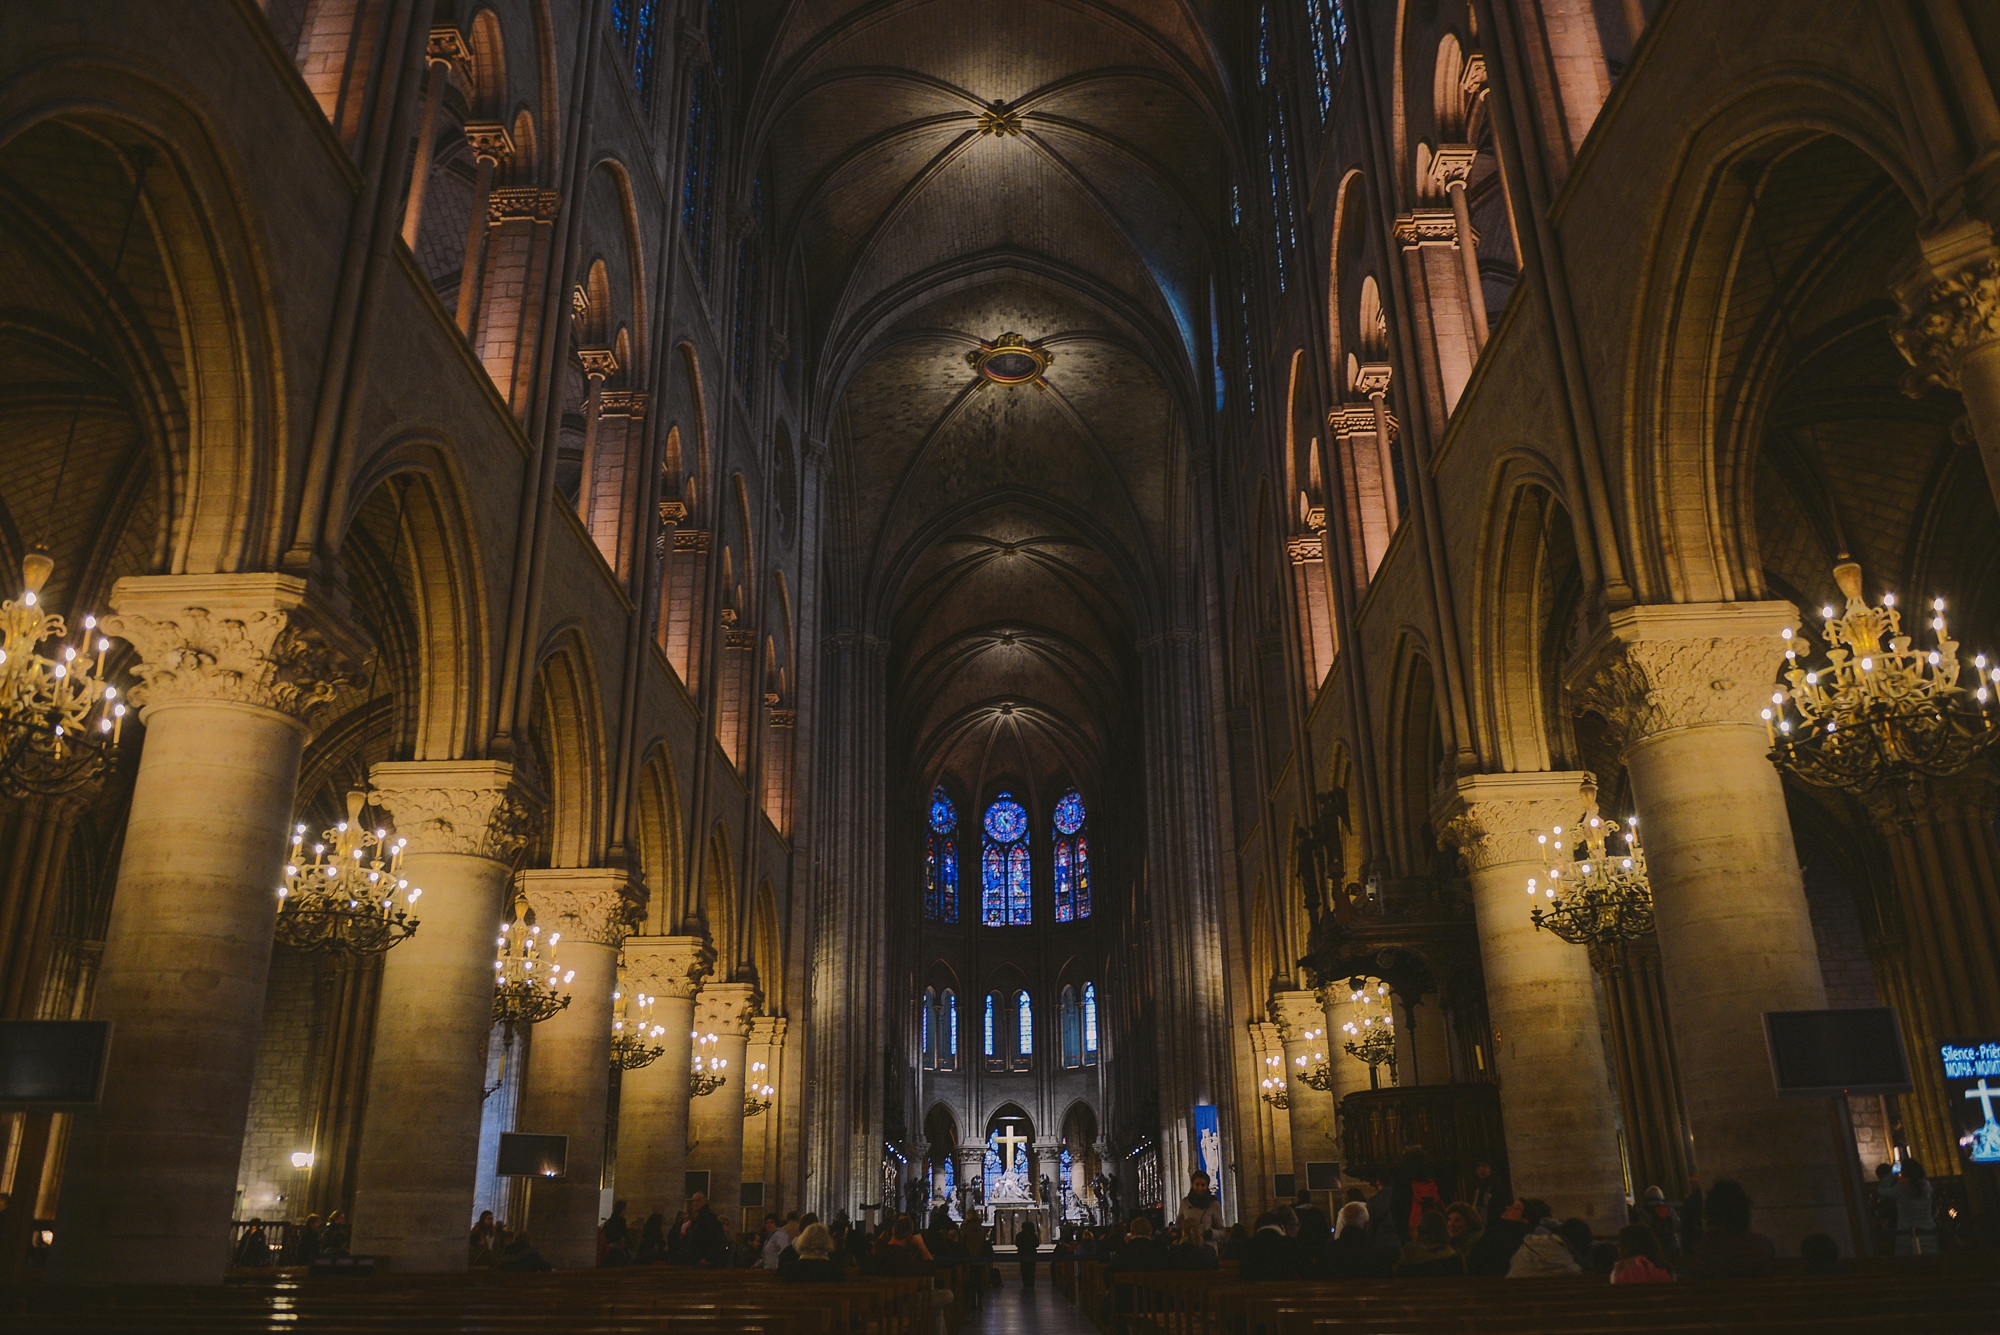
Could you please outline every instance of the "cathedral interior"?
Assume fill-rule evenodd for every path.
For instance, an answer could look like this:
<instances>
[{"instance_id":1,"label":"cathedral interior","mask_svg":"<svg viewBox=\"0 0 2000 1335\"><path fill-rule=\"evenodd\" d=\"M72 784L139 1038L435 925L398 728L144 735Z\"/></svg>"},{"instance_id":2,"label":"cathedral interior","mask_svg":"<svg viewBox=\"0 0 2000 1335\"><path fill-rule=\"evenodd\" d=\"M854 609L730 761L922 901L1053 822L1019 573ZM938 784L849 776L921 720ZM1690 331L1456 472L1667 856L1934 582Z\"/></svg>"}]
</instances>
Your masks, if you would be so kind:
<instances>
[{"instance_id":1,"label":"cathedral interior","mask_svg":"<svg viewBox=\"0 0 2000 1335\"><path fill-rule=\"evenodd\" d=\"M220 1283L247 1221L351 1220L352 1248L398 1273L463 1272L474 1219L526 1220L555 1267L591 1266L613 1201L670 1217L699 1189L734 1233L794 1208L883 1225L902 1212L1061 1228L1176 1209L1192 1173L1209 1172L1227 1222L1388 1179L1419 1144L1469 1192L1476 1163L1612 1238L1648 1190L1740 1181L1781 1252L1822 1231L1859 1256L1876 1164L1921 1161L1966 1238L2000 1234L2000 1128L1939 1051L2000 1041L2000 666L2000 53L2000 8L1970 0L1008 0L106 0L0 7L0 851L0 1018L103 1045L87 1100L42 1102L6 1075L0 1284ZM1890 1091L1785 1098L1767 1014L1877 1009L1908 1070ZM559 1177L518 1168L524 1135L566 1137Z\"/></svg>"}]
</instances>

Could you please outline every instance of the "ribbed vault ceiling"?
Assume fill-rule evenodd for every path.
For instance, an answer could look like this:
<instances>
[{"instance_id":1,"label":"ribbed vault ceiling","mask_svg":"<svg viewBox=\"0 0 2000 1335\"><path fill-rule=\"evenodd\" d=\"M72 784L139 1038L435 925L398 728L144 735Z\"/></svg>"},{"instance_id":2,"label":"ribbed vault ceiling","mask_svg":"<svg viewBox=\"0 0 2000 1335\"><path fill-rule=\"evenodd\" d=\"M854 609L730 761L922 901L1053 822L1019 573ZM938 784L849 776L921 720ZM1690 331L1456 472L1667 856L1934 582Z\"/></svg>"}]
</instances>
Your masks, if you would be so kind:
<instances>
[{"instance_id":1,"label":"ribbed vault ceiling","mask_svg":"<svg viewBox=\"0 0 2000 1335\"><path fill-rule=\"evenodd\" d=\"M853 620L888 631L897 726L916 778L952 774L968 789L1100 780L1137 691L1133 639L1161 619L1173 545L1184 537L1177 493L1207 350L1211 278L1227 197L1223 94L1205 6L1182 0L1029 0L985 5L953 0L808 0L783 7L748 5L740 34L762 51L753 115L765 145L779 243L806 280L805 342L815 371L810 420L834 448L841 578ZM1010 387L980 381L966 353L1014 331L1054 356L1042 384Z\"/></svg>"}]
</instances>

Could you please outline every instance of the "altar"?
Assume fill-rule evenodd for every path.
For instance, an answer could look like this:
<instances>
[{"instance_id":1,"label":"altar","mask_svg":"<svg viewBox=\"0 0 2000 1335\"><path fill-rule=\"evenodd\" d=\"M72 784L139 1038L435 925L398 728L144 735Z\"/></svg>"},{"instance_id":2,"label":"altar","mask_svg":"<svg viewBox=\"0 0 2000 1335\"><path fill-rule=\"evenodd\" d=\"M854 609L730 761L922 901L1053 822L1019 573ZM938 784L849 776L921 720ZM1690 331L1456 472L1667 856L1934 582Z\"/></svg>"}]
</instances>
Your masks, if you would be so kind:
<instances>
[{"instance_id":1,"label":"altar","mask_svg":"<svg viewBox=\"0 0 2000 1335\"><path fill-rule=\"evenodd\" d=\"M1053 1215L1034 1177L1028 1149L1031 1140L1009 1124L989 1135L984 1176L984 1207L995 1248L1012 1248L1020 1232L1032 1221L1044 1244L1054 1241Z\"/></svg>"}]
</instances>

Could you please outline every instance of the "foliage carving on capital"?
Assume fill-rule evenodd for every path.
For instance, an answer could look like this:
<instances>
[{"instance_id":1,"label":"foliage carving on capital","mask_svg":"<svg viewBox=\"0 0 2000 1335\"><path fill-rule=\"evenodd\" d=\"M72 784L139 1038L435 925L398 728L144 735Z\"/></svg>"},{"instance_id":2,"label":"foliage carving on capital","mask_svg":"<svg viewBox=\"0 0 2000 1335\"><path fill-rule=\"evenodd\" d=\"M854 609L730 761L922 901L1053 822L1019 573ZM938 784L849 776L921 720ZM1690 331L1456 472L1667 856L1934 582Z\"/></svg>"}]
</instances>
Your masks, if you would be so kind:
<instances>
[{"instance_id":1,"label":"foliage carving on capital","mask_svg":"<svg viewBox=\"0 0 2000 1335\"><path fill-rule=\"evenodd\" d=\"M745 983L710 983L701 989L697 997L694 1026L697 1031L746 1038L752 1021L759 1012L762 1000L756 986Z\"/></svg>"},{"instance_id":2,"label":"foliage carving on capital","mask_svg":"<svg viewBox=\"0 0 2000 1335\"><path fill-rule=\"evenodd\" d=\"M1775 633L1761 636L1728 635L1628 640L1616 639L1569 687L1576 712L1599 712L1609 725L1608 738L1619 752L1647 738L1678 729L1721 724L1759 726L1759 710L1768 700L1783 645Z\"/></svg>"},{"instance_id":3,"label":"foliage carving on capital","mask_svg":"<svg viewBox=\"0 0 2000 1335\"><path fill-rule=\"evenodd\" d=\"M288 575L237 577L156 577L121 580L111 596L115 612L100 623L106 634L127 640L141 657L132 670L141 682L131 694L142 711L189 701L224 701L260 706L303 720L333 698L338 688L357 680L367 648L353 627L309 598L304 581Z\"/></svg>"},{"instance_id":4,"label":"foliage carving on capital","mask_svg":"<svg viewBox=\"0 0 2000 1335\"><path fill-rule=\"evenodd\" d=\"M713 968L715 955L705 939L698 936L632 936L624 942L626 980L631 988L651 995L690 999L696 996L703 980Z\"/></svg>"},{"instance_id":5,"label":"foliage carving on capital","mask_svg":"<svg viewBox=\"0 0 2000 1335\"><path fill-rule=\"evenodd\" d=\"M1932 384L1956 390L1959 363L1966 354L2000 340L2000 255L1987 255L1941 277L1917 279L1896 290L1899 318L1891 330L1893 341L1912 367L1902 383L1905 392L1918 397Z\"/></svg>"},{"instance_id":6,"label":"foliage carving on capital","mask_svg":"<svg viewBox=\"0 0 2000 1335\"><path fill-rule=\"evenodd\" d=\"M1584 807L1580 791L1568 798L1551 795L1535 797L1458 797L1437 827L1441 845L1456 848L1465 862L1468 875L1475 877L1492 869L1544 860L1538 837L1554 826L1572 824Z\"/></svg>"},{"instance_id":7,"label":"foliage carving on capital","mask_svg":"<svg viewBox=\"0 0 2000 1335\"><path fill-rule=\"evenodd\" d=\"M642 908L628 873L591 868L587 870L536 870L519 873L517 883L534 913L536 923L545 930L561 933L562 940L616 946L626 939L632 920Z\"/></svg>"},{"instance_id":8,"label":"foliage carving on capital","mask_svg":"<svg viewBox=\"0 0 2000 1335\"><path fill-rule=\"evenodd\" d=\"M1325 1027L1325 1014L1321 1003L1313 992L1295 990L1278 992L1272 996L1268 1006L1268 1013L1283 1043L1298 1042L1306 1030Z\"/></svg>"},{"instance_id":9,"label":"foliage carving on capital","mask_svg":"<svg viewBox=\"0 0 2000 1335\"><path fill-rule=\"evenodd\" d=\"M412 762L379 764L371 769L370 778L385 808L396 818L398 834L410 840L411 852L481 857L512 864L541 827L542 803L516 782L511 766L498 762L463 762L434 765Z\"/></svg>"}]
</instances>

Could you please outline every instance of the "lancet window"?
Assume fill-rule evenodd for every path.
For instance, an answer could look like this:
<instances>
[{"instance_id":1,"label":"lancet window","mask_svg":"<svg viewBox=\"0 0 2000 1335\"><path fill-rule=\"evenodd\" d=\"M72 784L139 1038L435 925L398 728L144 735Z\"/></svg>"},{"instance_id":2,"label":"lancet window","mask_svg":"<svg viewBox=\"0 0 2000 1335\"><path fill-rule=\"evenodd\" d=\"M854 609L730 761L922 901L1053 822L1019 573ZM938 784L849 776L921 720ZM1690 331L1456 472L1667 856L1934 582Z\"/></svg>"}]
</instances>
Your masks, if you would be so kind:
<instances>
[{"instance_id":1,"label":"lancet window","mask_svg":"<svg viewBox=\"0 0 2000 1335\"><path fill-rule=\"evenodd\" d=\"M1052 845L1055 922L1062 923L1086 919L1091 915L1091 898L1086 808L1079 793L1073 788L1059 800L1054 811Z\"/></svg>"},{"instance_id":2,"label":"lancet window","mask_svg":"<svg viewBox=\"0 0 2000 1335\"><path fill-rule=\"evenodd\" d=\"M925 885L924 912L926 919L949 923L958 922L958 870L956 836L956 808L942 786L935 789L930 802L925 839Z\"/></svg>"},{"instance_id":3,"label":"lancet window","mask_svg":"<svg viewBox=\"0 0 2000 1335\"><path fill-rule=\"evenodd\" d=\"M982 881L982 923L988 926L1032 925L1032 893L1030 852L1028 847L1026 810L1003 791L988 808L984 822L984 840L981 865Z\"/></svg>"}]
</instances>

